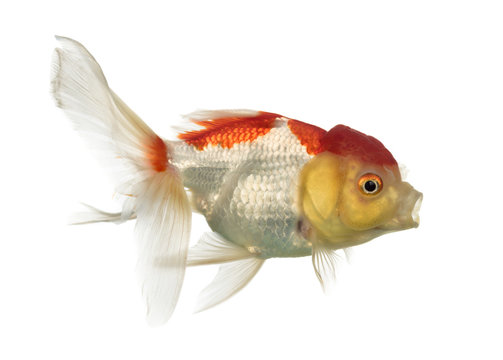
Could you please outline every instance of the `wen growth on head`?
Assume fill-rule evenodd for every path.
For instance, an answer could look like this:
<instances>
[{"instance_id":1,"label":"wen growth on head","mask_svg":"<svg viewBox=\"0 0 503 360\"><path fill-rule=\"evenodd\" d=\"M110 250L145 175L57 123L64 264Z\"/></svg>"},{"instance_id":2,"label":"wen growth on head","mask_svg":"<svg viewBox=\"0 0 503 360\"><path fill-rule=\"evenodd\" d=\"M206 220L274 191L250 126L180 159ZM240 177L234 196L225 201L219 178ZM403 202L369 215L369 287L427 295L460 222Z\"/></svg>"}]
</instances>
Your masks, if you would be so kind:
<instances>
[{"instance_id":1,"label":"wen growth on head","mask_svg":"<svg viewBox=\"0 0 503 360\"><path fill-rule=\"evenodd\" d=\"M123 209L120 213L108 213L92 208L77 223L137 221L135 235L138 246L138 270L147 308L148 322L153 325L162 324L169 319L176 306L187 265L222 264L213 282L201 292L197 310L207 309L229 298L249 282L268 258L312 256L315 273L322 284L334 276L333 251L364 243L383 234L418 227L418 213L422 195L402 179L397 163L391 153L376 139L343 125L338 125L327 131L313 125L272 113L247 110L199 111L186 116L199 128L180 133L177 141L167 141L157 135L110 89L98 63L82 45L71 39L58 37L61 47L55 50L52 87L57 106L63 109L81 135L109 161L111 172L116 180L116 192ZM192 212L202 213L212 231L204 235L195 246L189 249Z\"/></svg>"}]
</instances>

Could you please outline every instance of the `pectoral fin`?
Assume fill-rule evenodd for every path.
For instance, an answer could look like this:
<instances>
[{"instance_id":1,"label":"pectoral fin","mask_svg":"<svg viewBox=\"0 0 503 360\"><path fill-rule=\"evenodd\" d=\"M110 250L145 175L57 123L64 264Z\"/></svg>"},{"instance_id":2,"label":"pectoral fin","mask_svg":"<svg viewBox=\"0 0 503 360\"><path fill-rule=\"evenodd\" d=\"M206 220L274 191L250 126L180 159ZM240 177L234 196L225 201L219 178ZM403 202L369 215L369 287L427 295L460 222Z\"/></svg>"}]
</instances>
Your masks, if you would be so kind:
<instances>
[{"instance_id":1,"label":"pectoral fin","mask_svg":"<svg viewBox=\"0 0 503 360\"><path fill-rule=\"evenodd\" d=\"M313 243L313 248L312 261L315 273L323 289L326 293L330 291L335 283L336 275L336 269L338 260L340 260L340 256L333 250L327 248L319 244Z\"/></svg>"}]
</instances>

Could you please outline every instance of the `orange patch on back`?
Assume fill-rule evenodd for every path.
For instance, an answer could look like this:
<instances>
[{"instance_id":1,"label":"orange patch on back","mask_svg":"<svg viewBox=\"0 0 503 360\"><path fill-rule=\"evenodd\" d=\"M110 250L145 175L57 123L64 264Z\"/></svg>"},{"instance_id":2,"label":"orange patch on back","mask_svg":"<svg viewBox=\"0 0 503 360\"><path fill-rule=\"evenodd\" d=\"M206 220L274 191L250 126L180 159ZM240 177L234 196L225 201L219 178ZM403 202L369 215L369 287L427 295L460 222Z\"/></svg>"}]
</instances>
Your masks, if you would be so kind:
<instances>
[{"instance_id":1,"label":"orange patch on back","mask_svg":"<svg viewBox=\"0 0 503 360\"><path fill-rule=\"evenodd\" d=\"M326 134L326 131L316 126L305 123L297 120L289 119L288 126L291 132L298 138L302 145L306 147L307 152L312 155L315 155L322 151L321 145L321 141L322 137Z\"/></svg>"},{"instance_id":2,"label":"orange patch on back","mask_svg":"<svg viewBox=\"0 0 503 360\"><path fill-rule=\"evenodd\" d=\"M241 116L220 118L208 120L195 121L195 123L204 127L204 129L186 132L178 135L178 138L195 147L199 150L203 150L207 145L220 145L224 148L230 148L235 144L249 141L252 142L260 136L267 134L274 126L275 120L281 116L277 114L265 112L258 112L256 116L243 117Z\"/></svg>"},{"instance_id":3,"label":"orange patch on back","mask_svg":"<svg viewBox=\"0 0 503 360\"><path fill-rule=\"evenodd\" d=\"M149 162L151 167L156 171L159 172L165 171L167 167L168 159L167 149L166 145L162 139L156 135L154 135L149 143L145 144L145 156Z\"/></svg>"}]
</instances>

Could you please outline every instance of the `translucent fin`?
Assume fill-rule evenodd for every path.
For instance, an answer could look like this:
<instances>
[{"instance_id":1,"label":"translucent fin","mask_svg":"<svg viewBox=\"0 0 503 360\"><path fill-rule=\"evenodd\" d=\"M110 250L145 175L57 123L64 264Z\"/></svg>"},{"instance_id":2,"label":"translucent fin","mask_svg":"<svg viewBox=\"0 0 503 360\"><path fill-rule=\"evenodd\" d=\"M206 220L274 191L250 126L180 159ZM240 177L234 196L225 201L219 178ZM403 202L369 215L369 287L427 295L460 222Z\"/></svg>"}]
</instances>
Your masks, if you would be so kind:
<instances>
[{"instance_id":1,"label":"translucent fin","mask_svg":"<svg viewBox=\"0 0 503 360\"><path fill-rule=\"evenodd\" d=\"M82 137L105 165L109 173L115 180L117 193L122 195L126 198L134 196L133 187L156 172L165 170L167 165L167 151L165 143L115 94L111 91L99 65L90 53L79 43L69 38L57 37L61 47L55 49L53 58L51 83L53 96L57 104L72 121L73 125Z\"/></svg>"},{"instance_id":2,"label":"translucent fin","mask_svg":"<svg viewBox=\"0 0 503 360\"><path fill-rule=\"evenodd\" d=\"M265 260L254 257L249 258L228 263L221 265L217 274L213 281L200 293L196 307L195 312L201 312L219 304L235 294L248 284L251 279L256 275Z\"/></svg>"},{"instance_id":3,"label":"translucent fin","mask_svg":"<svg viewBox=\"0 0 503 360\"><path fill-rule=\"evenodd\" d=\"M87 204L82 203L83 206L87 208L86 211L82 211L72 214L69 220L69 225L79 225L95 223L102 222L110 222L118 224L125 221L122 217L121 212L115 213L110 213L96 208ZM131 217L135 219L135 216Z\"/></svg>"},{"instance_id":4,"label":"translucent fin","mask_svg":"<svg viewBox=\"0 0 503 360\"><path fill-rule=\"evenodd\" d=\"M260 112L255 110L243 109L225 109L223 110L200 110L184 115L183 118L187 120L195 122L202 121L206 121L225 118L240 118L253 117L257 116Z\"/></svg>"},{"instance_id":5,"label":"translucent fin","mask_svg":"<svg viewBox=\"0 0 503 360\"><path fill-rule=\"evenodd\" d=\"M217 124L220 119L232 119L249 118L258 116L261 112L259 111L244 109L237 109L229 110L223 109L225 110L200 110L181 116L185 120L180 124L171 127L178 133L196 132L205 127L204 124L208 125L209 122L216 121Z\"/></svg>"},{"instance_id":6,"label":"translucent fin","mask_svg":"<svg viewBox=\"0 0 503 360\"><path fill-rule=\"evenodd\" d=\"M107 168L115 176L117 193L122 195L122 211L119 219L118 214L111 214L95 209L94 214L98 218L89 218L87 222L105 221L121 221L136 217L137 221L135 229L139 253L138 270L140 281L147 306L147 316L149 324L158 325L167 321L171 315L177 302L183 281L190 234L191 210L179 173L168 161L169 149L165 142L150 129L116 94L111 91L100 67L94 58L80 43L68 38L57 37L61 46L55 50L53 63L52 90L57 105L63 109L83 138L90 144L92 149L99 151L100 159L108 159Z\"/></svg>"},{"instance_id":7,"label":"translucent fin","mask_svg":"<svg viewBox=\"0 0 503 360\"><path fill-rule=\"evenodd\" d=\"M336 268L337 262L340 257L334 250L328 249L322 246L316 245L313 242L313 248L312 261L316 275L321 284L322 287L325 292L329 292L335 283L336 277Z\"/></svg>"},{"instance_id":8,"label":"translucent fin","mask_svg":"<svg viewBox=\"0 0 503 360\"><path fill-rule=\"evenodd\" d=\"M203 234L197 244L191 248L189 250L187 261L187 266L203 265L210 264L215 264L244 259L252 256L248 250L225 239L219 234L214 232Z\"/></svg>"},{"instance_id":9,"label":"translucent fin","mask_svg":"<svg viewBox=\"0 0 503 360\"><path fill-rule=\"evenodd\" d=\"M137 215L136 233L139 255L138 268L142 290L147 306L147 321L151 326L161 325L170 318L178 300L184 277L191 225L191 209L185 192L178 175L166 172L156 174L151 180L143 184L144 188L138 202L136 211Z\"/></svg>"}]
</instances>

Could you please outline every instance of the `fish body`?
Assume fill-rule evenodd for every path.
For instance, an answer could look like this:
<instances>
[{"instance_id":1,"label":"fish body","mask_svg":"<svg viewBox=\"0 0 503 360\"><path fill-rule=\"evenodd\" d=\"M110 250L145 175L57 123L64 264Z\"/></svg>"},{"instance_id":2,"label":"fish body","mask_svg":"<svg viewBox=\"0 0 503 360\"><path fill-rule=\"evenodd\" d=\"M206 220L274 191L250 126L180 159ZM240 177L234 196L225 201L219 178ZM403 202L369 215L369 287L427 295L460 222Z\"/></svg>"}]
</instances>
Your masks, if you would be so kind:
<instances>
[{"instance_id":1,"label":"fish body","mask_svg":"<svg viewBox=\"0 0 503 360\"><path fill-rule=\"evenodd\" d=\"M212 143L201 138L208 134L208 129L180 135L182 142L173 143L173 163L182 174L184 186L190 190L194 209L204 215L211 229L230 241L248 249L261 258L305 256L311 254L311 245L297 230L300 215L296 203L296 195L297 183L301 169L314 155L309 153L298 137L291 131L292 120L277 114L240 110L221 112L200 112L188 116L194 118L206 117L221 125L211 135L222 140ZM226 132L242 134L230 140L227 145L221 135ZM247 134L257 134L256 138L248 141ZM224 122L216 116L224 117Z\"/></svg>"},{"instance_id":2,"label":"fish body","mask_svg":"<svg viewBox=\"0 0 503 360\"><path fill-rule=\"evenodd\" d=\"M274 113L248 110L199 111L185 116L197 128L179 133L178 140L164 140L157 135L111 90L97 62L81 44L68 38L58 38L62 46L56 49L53 68L52 90L57 105L64 110L80 133L92 146L101 149L100 156L109 158L116 181L116 189L123 211L113 214L92 208L75 223L136 221L136 238L139 256L138 267L139 278L147 306L147 319L152 326L167 322L175 307L182 285L186 266L210 264L221 264L219 272L211 284L201 292L197 309L201 311L224 301L245 286L258 271L265 260L272 257L312 256L315 272L322 285L334 277L334 251L363 243L381 235L418 226L418 213L422 195L403 180L394 158L379 140L343 125L338 125L328 130ZM191 212L202 213L213 232L203 235L197 244L189 250Z\"/></svg>"}]
</instances>

